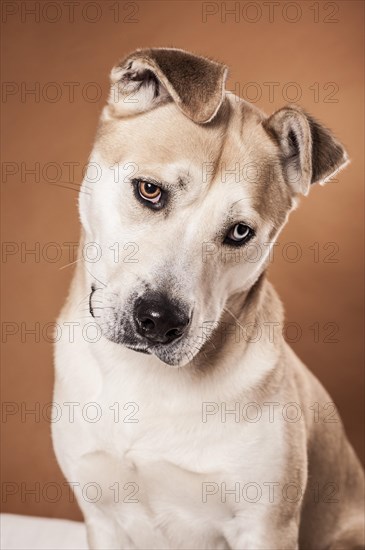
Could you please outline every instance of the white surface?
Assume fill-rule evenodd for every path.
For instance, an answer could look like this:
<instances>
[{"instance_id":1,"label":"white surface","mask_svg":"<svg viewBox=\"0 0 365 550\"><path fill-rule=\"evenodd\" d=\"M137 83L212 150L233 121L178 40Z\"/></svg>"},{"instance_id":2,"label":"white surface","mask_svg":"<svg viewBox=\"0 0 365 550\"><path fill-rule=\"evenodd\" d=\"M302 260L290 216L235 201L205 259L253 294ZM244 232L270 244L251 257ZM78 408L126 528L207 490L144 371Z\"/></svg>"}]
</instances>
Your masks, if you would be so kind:
<instances>
[{"instance_id":1,"label":"white surface","mask_svg":"<svg viewBox=\"0 0 365 550\"><path fill-rule=\"evenodd\" d=\"M1 550L88 550L85 527L83 523L67 520L35 517L9 514L1 514L0 518L1 530L1 542L0 546Z\"/></svg>"}]
</instances>

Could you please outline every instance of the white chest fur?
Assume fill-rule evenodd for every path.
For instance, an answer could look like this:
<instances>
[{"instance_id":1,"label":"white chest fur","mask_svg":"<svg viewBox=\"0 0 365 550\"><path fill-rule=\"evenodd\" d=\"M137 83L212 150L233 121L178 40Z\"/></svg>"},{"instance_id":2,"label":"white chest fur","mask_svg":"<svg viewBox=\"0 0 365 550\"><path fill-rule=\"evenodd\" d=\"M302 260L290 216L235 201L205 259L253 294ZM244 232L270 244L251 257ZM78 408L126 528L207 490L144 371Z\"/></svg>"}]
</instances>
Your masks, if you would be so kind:
<instances>
[{"instance_id":1,"label":"white chest fur","mask_svg":"<svg viewBox=\"0 0 365 550\"><path fill-rule=\"evenodd\" d=\"M283 439L283 426L279 423L270 423L261 416L259 422L248 421L242 414L245 404L234 379L218 388L212 381L196 387L181 373L163 366L163 377L155 367L151 358L126 350L122 361L113 355L113 347L94 346L91 353L81 344L77 355L73 346L60 343L57 352L57 379L54 400L62 411L61 418L53 426L56 453L68 480L73 483L81 507L90 520L107 526L110 548L126 548L230 548L232 543L227 541L234 536L232 525L237 515L247 515L247 523L253 515L264 517L267 501L261 497L256 503L252 493L255 484L261 492L267 482L278 481L282 470L281 443ZM267 479L267 464L270 464L270 479ZM251 484L251 493L247 493L247 484ZM269 413L261 407L261 414Z\"/></svg>"}]
</instances>

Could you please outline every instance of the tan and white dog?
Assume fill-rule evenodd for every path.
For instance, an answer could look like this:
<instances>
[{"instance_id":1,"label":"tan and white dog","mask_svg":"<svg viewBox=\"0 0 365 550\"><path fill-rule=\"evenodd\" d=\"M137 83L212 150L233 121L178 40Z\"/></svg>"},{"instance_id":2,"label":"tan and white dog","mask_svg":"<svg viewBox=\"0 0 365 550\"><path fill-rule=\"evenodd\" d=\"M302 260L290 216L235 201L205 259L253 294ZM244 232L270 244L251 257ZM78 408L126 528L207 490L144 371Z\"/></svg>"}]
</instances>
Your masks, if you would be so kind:
<instances>
[{"instance_id":1,"label":"tan and white dog","mask_svg":"<svg viewBox=\"0 0 365 550\"><path fill-rule=\"evenodd\" d=\"M54 447L62 470L74 489L86 523L91 549L363 549L363 473L326 391L282 339L282 305L265 275L271 248L301 194L307 194L312 183L322 183L347 163L346 153L330 132L296 106L286 107L269 116L225 90L226 68L219 63L175 49L138 50L111 71L112 87L108 103L103 111L88 169L80 194L82 234L79 260L68 300L58 322L65 328L56 348L56 378L54 400L62 414L53 424Z\"/></svg>"}]
</instances>

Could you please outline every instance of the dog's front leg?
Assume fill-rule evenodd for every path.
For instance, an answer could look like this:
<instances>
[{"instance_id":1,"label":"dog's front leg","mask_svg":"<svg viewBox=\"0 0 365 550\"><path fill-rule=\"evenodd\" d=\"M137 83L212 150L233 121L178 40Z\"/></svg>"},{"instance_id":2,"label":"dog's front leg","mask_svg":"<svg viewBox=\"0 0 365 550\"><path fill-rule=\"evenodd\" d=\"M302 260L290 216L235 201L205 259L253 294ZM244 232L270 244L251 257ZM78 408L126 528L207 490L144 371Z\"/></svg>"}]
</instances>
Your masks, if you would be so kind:
<instances>
[{"instance_id":1,"label":"dog's front leg","mask_svg":"<svg viewBox=\"0 0 365 550\"><path fill-rule=\"evenodd\" d=\"M86 522L87 536L88 545L90 550L119 550L123 547L115 540L115 537L106 529L102 526L93 523L93 521L88 521L90 522ZM128 547L123 546L124 549Z\"/></svg>"},{"instance_id":2,"label":"dog's front leg","mask_svg":"<svg viewBox=\"0 0 365 550\"><path fill-rule=\"evenodd\" d=\"M118 526L110 519L98 510L93 510L87 514L84 509L85 524L87 531L87 539L90 550L136 550L135 546L131 540L121 529L119 525Z\"/></svg>"},{"instance_id":3,"label":"dog's front leg","mask_svg":"<svg viewBox=\"0 0 365 550\"><path fill-rule=\"evenodd\" d=\"M118 539L116 536L103 526L103 527L90 523L86 523L88 547L92 550L136 550L135 546L127 535L118 532Z\"/></svg>"},{"instance_id":4,"label":"dog's front leg","mask_svg":"<svg viewBox=\"0 0 365 550\"><path fill-rule=\"evenodd\" d=\"M288 520L286 524L275 525L272 521L259 518L255 518L251 516L243 517L240 516L233 519L226 528L224 534L231 550L298 550L298 524L296 519Z\"/></svg>"}]
</instances>

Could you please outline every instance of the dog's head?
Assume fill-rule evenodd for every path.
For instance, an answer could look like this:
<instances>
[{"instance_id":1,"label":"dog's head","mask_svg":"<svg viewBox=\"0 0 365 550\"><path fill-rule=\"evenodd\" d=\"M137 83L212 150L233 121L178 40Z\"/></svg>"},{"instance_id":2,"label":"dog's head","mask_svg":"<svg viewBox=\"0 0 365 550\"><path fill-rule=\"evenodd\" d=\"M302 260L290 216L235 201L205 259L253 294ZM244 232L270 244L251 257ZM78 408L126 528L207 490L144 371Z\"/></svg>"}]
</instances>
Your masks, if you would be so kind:
<instances>
[{"instance_id":1,"label":"dog's head","mask_svg":"<svg viewBox=\"0 0 365 550\"><path fill-rule=\"evenodd\" d=\"M287 106L267 118L261 111L225 90L226 68L221 64L174 49L137 50L111 72L112 85L108 105L104 108L90 165L80 196L80 210L84 233L84 245L97 247L99 261L86 265L90 297L90 313L99 321L104 337L135 350L154 354L165 363L177 366L186 364L198 353L204 343L202 328L206 322L218 323L228 301L235 293L248 291L266 267L270 249L300 194L307 194L312 183L325 181L345 164L347 157L343 148L328 131L297 107Z\"/></svg>"}]
</instances>

